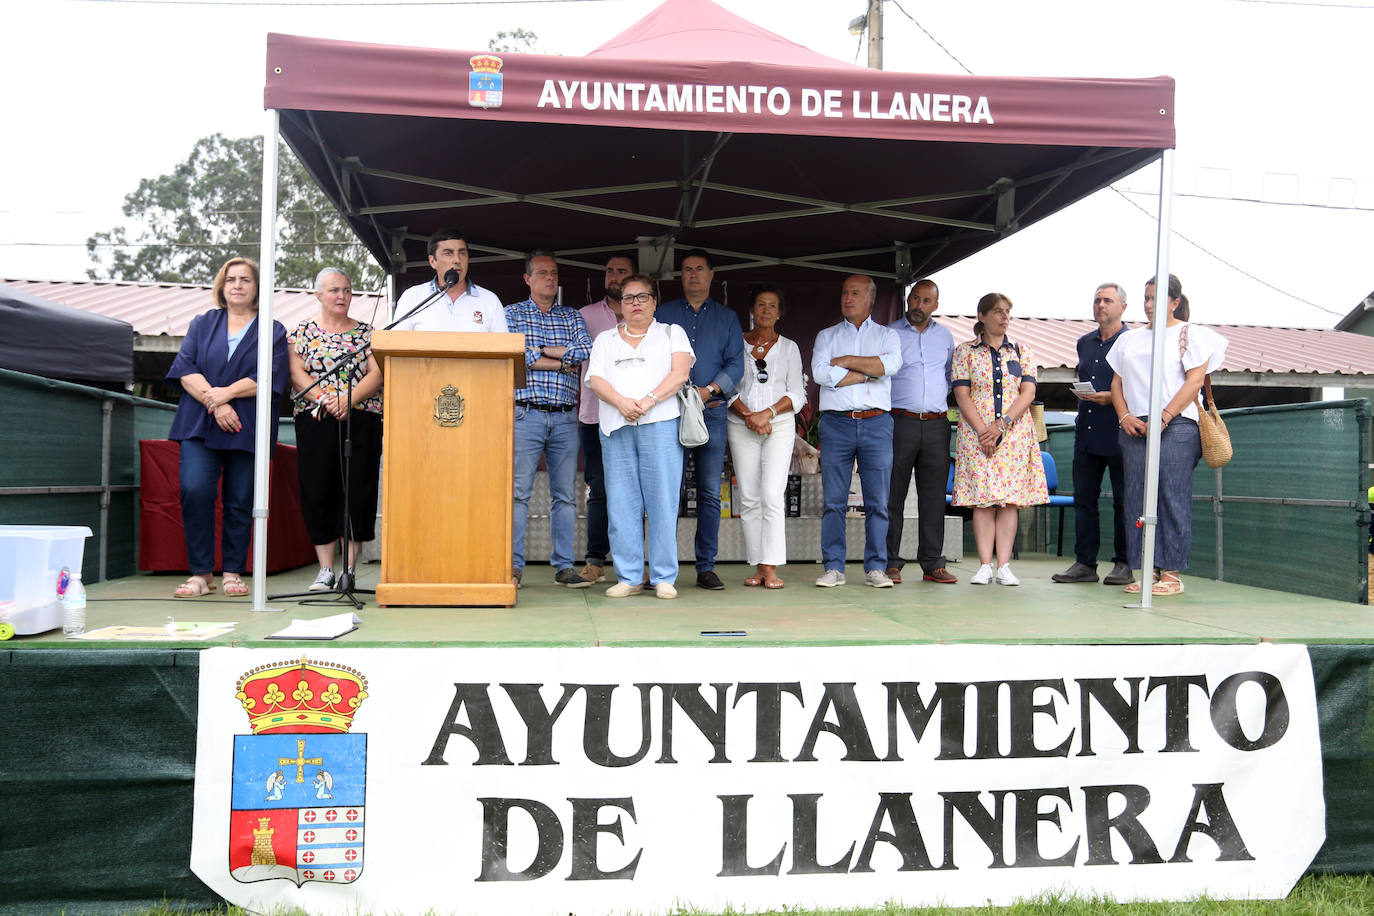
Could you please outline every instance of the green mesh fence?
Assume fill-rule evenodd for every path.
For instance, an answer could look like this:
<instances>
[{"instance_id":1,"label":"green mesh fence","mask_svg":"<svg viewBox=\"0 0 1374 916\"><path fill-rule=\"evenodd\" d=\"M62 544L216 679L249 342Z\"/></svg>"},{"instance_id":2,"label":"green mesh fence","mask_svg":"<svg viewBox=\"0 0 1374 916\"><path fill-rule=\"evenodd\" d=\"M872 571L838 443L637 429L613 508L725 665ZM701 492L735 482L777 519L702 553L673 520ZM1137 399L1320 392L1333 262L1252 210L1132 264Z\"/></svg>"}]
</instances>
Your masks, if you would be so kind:
<instances>
[{"instance_id":1,"label":"green mesh fence","mask_svg":"<svg viewBox=\"0 0 1374 916\"><path fill-rule=\"evenodd\" d=\"M1200 462L1194 477L1192 573L1242 584L1367 604L1369 507L1367 500L1371 402L1360 399L1222 411L1235 451L1232 461L1218 472ZM1045 449L1054 456L1059 472L1061 493L1072 493L1073 427L1053 427ZM1049 552L1056 550L1057 514L1038 509L1034 533ZM1110 561L1111 501L1106 477L1099 509L1102 534L1100 561ZM1073 555L1072 509L1065 523L1065 555Z\"/></svg>"},{"instance_id":2,"label":"green mesh fence","mask_svg":"<svg viewBox=\"0 0 1374 916\"><path fill-rule=\"evenodd\" d=\"M138 471L140 439L166 439L174 412L172 405L122 394L0 369L0 429L10 431L0 439L0 524L89 526L94 535L86 541L82 567L84 582L99 581L101 549L105 551L105 578L116 578L137 573ZM102 440L106 403L109 411L110 436L109 467L110 500L105 540L101 539ZM279 440L294 445L294 428L289 420L280 424ZM21 488L82 488L85 492L13 492Z\"/></svg>"}]
</instances>

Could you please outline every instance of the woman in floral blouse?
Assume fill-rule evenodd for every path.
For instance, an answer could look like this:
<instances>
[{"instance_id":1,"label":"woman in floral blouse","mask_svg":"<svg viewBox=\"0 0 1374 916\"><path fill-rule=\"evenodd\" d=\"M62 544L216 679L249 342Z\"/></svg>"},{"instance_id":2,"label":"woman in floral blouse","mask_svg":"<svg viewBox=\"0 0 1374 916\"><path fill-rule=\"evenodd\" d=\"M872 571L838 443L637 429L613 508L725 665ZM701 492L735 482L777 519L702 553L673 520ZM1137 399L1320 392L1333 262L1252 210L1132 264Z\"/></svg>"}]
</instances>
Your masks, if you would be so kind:
<instances>
[{"instance_id":1,"label":"woman in floral blouse","mask_svg":"<svg viewBox=\"0 0 1374 916\"><path fill-rule=\"evenodd\" d=\"M370 352L351 363L348 372L352 382L351 401L346 377L324 372L344 358L370 346L371 326L348 317L353 292L347 275L337 268L324 268L316 278L315 293L321 304L320 316L302 321L289 336L292 387L297 394L320 381L303 400L296 399L294 420L297 440L300 501L308 532L321 567L310 591L332 590L336 581L333 568L336 540L348 540L347 569L353 570L361 542L374 539L382 434L381 369ZM351 430L351 481L348 489L349 519L344 517L344 484L343 447L346 428Z\"/></svg>"}]
</instances>

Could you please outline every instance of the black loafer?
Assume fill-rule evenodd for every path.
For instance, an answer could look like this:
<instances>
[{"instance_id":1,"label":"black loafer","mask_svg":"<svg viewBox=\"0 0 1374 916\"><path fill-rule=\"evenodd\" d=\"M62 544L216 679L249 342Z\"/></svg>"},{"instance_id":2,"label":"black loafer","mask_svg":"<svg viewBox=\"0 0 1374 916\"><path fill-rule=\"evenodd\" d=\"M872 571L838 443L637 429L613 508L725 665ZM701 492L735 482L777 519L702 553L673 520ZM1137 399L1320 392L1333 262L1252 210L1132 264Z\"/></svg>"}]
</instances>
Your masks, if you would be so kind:
<instances>
[{"instance_id":1,"label":"black loafer","mask_svg":"<svg viewBox=\"0 0 1374 916\"><path fill-rule=\"evenodd\" d=\"M705 570L698 573L696 581L696 585L701 588L711 590L724 590L725 586L714 570Z\"/></svg>"},{"instance_id":2,"label":"black loafer","mask_svg":"<svg viewBox=\"0 0 1374 916\"><path fill-rule=\"evenodd\" d=\"M1115 564L1111 573L1103 578L1104 585L1127 585L1133 583L1135 579L1132 571L1128 565L1124 563Z\"/></svg>"},{"instance_id":3,"label":"black loafer","mask_svg":"<svg viewBox=\"0 0 1374 916\"><path fill-rule=\"evenodd\" d=\"M1098 581L1098 577L1094 568L1079 562L1075 561L1066 571L1052 575L1052 581L1059 583L1092 583Z\"/></svg>"}]
</instances>

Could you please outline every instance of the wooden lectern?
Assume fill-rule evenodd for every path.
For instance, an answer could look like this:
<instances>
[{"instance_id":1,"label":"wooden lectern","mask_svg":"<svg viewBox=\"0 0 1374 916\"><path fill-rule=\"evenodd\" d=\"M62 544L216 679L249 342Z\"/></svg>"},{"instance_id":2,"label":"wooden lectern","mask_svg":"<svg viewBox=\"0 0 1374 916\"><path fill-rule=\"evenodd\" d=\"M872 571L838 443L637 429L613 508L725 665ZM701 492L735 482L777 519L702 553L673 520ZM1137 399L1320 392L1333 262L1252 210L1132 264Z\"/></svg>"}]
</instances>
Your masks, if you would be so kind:
<instances>
[{"instance_id":1,"label":"wooden lectern","mask_svg":"<svg viewBox=\"0 0 1374 916\"><path fill-rule=\"evenodd\" d=\"M382 471L381 577L375 595L379 605L513 606L517 597L512 578L513 416L515 389L525 384L524 334L510 333L376 331L371 345L384 370L384 437Z\"/></svg>"}]
</instances>

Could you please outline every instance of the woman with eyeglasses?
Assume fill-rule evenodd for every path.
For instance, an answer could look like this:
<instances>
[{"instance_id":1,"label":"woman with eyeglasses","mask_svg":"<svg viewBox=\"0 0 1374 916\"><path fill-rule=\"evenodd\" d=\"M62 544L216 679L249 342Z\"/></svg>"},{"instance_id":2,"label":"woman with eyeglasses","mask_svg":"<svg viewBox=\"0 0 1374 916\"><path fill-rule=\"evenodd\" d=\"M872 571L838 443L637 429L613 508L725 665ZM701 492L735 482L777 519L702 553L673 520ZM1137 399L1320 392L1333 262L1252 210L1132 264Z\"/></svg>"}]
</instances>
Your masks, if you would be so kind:
<instances>
[{"instance_id":1,"label":"woman with eyeglasses","mask_svg":"<svg viewBox=\"0 0 1374 916\"><path fill-rule=\"evenodd\" d=\"M952 505L972 507L973 525L980 567L970 579L972 585L989 585L995 575L998 584L1015 587L1021 583L1009 566L1017 529L1019 507L1048 503L1048 493L1044 469L1030 411L1036 388L1035 358L1028 347L1007 337L1012 305L1007 296L992 292L979 299L973 340L956 346L952 357L951 384L960 413L957 441L955 482Z\"/></svg>"},{"instance_id":2,"label":"woman with eyeglasses","mask_svg":"<svg viewBox=\"0 0 1374 916\"><path fill-rule=\"evenodd\" d=\"M729 405L727 433L738 486L734 494L739 503L748 564L756 566L756 573L744 580L744 586L778 589L785 585L777 574L777 567L786 563L785 512L786 487L794 440L794 410L806 401L800 351L795 342L778 334L777 323L785 312L785 301L780 287L766 285L755 288L751 295L752 329L744 334L747 367L737 394Z\"/></svg>"},{"instance_id":3,"label":"woman with eyeglasses","mask_svg":"<svg viewBox=\"0 0 1374 916\"><path fill-rule=\"evenodd\" d=\"M658 301L651 278L637 273L623 281L621 297L623 322L597 336L587 363L586 385L599 399L599 425L607 500L609 539L617 582L605 591L608 597L621 598L641 593L645 563L645 514L648 519L648 580L661 600L678 597L674 583L678 572L677 521L683 454L678 438L680 409L676 393L687 381L695 356L682 327L653 321Z\"/></svg>"}]
</instances>

